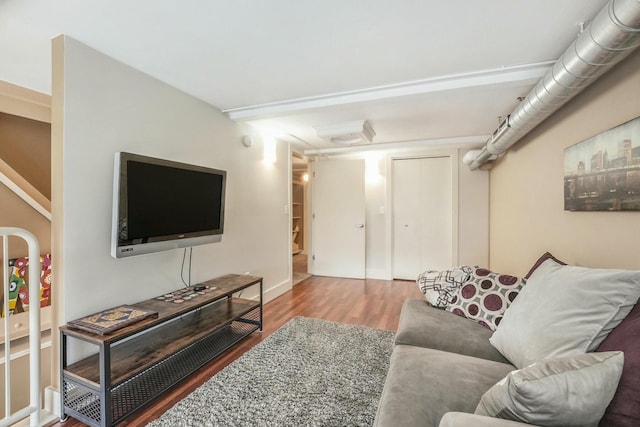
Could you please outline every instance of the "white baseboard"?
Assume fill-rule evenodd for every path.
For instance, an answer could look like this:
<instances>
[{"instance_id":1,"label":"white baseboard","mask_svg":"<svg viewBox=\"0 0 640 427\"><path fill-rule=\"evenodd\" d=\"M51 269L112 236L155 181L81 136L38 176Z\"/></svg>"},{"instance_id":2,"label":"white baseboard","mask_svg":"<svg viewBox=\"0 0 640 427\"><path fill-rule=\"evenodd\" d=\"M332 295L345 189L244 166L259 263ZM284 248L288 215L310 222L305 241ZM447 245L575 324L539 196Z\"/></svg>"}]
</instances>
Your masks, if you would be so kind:
<instances>
[{"instance_id":1,"label":"white baseboard","mask_svg":"<svg viewBox=\"0 0 640 427\"><path fill-rule=\"evenodd\" d=\"M292 289L292 284L290 280L286 280L267 289L263 289L263 303L265 304ZM259 294L257 291L256 293L243 297L255 301L259 300Z\"/></svg>"},{"instance_id":2,"label":"white baseboard","mask_svg":"<svg viewBox=\"0 0 640 427\"><path fill-rule=\"evenodd\" d=\"M44 402L45 410L59 418L61 415L61 403L60 394L59 390L51 386L47 386L44 391Z\"/></svg>"},{"instance_id":3,"label":"white baseboard","mask_svg":"<svg viewBox=\"0 0 640 427\"><path fill-rule=\"evenodd\" d=\"M53 422L59 420L59 417L46 411L41 409L39 426L44 426ZM12 425L12 427L30 427L30 418L28 417Z\"/></svg>"},{"instance_id":4,"label":"white baseboard","mask_svg":"<svg viewBox=\"0 0 640 427\"><path fill-rule=\"evenodd\" d=\"M292 284L290 280L286 280L267 289L263 291L264 295L263 296L263 302L266 303L280 296L288 291L292 289Z\"/></svg>"},{"instance_id":5,"label":"white baseboard","mask_svg":"<svg viewBox=\"0 0 640 427\"><path fill-rule=\"evenodd\" d=\"M384 269L367 269L365 275L366 273L366 278L370 279L385 280L391 280L393 279L391 273Z\"/></svg>"}]
</instances>

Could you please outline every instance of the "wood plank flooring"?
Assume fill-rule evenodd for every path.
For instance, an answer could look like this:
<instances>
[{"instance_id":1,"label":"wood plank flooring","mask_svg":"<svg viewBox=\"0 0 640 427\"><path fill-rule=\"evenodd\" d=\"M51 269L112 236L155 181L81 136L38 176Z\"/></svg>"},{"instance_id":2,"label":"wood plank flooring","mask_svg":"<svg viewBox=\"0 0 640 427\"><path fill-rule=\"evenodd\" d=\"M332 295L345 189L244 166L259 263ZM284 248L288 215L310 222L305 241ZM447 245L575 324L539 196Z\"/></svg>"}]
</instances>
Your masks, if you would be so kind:
<instances>
[{"instance_id":1,"label":"wood plank flooring","mask_svg":"<svg viewBox=\"0 0 640 427\"><path fill-rule=\"evenodd\" d=\"M264 305L264 329L262 334L256 332L233 348L204 367L196 374L181 383L170 392L137 414L118 425L134 427L143 426L158 417L176 403L181 400L216 373L232 362L295 316L311 317L393 331L397 329L399 315L402 304L406 298L423 298L415 282L409 281L361 280L312 276L298 284L290 291ZM78 427L86 425L70 417L65 423L50 423L48 427Z\"/></svg>"}]
</instances>

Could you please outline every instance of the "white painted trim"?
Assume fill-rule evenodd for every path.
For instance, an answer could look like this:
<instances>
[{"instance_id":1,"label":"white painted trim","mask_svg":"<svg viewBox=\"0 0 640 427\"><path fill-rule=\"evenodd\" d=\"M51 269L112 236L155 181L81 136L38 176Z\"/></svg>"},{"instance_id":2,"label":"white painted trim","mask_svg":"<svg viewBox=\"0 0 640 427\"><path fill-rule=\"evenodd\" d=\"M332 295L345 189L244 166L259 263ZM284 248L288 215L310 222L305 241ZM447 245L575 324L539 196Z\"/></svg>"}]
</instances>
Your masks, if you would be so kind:
<instances>
[{"instance_id":1,"label":"white painted trim","mask_svg":"<svg viewBox=\"0 0 640 427\"><path fill-rule=\"evenodd\" d=\"M367 269L366 272L366 278L368 279L385 280L391 280L393 279L391 274L389 273L391 272L386 269Z\"/></svg>"},{"instance_id":2,"label":"white painted trim","mask_svg":"<svg viewBox=\"0 0 640 427\"><path fill-rule=\"evenodd\" d=\"M392 142L380 143L362 144L340 147L336 147L304 150L304 155L325 154L340 154L364 152L374 150L391 150L396 151L427 149L442 149L445 145L447 149L469 147L475 147L479 144L484 144L491 135L476 135L474 136L468 136L445 138L426 139L422 140Z\"/></svg>"},{"instance_id":3,"label":"white painted trim","mask_svg":"<svg viewBox=\"0 0 640 427\"><path fill-rule=\"evenodd\" d=\"M264 288L264 277L263 280L263 305L292 289L292 280L289 279L274 285L267 289ZM243 298L254 301L258 301L260 296L258 291L254 292L252 287L243 290L233 294L234 297ZM251 292L244 293L250 289Z\"/></svg>"},{"instance_id":4,"label":"white painted trim","mask_svg":"<svg viewBox=\"0 0 640 427\"><path fill-rule=\"evenodd\" d=\"M263 303L266 303L282 295L288 291L292 289L292 284L291 280L286 280L267 289L262 292L264 292L263 299Z\"/></svg>"},{"instance_id":5,"label":"white painted trim","mask_svg":"<svg viewBox=\"0 0 640 427\"><path fill-rule=\"evenodd\" d=\"M59 415L53 414L45 410L40 410L40 421L38 426L45 426L59 419ZM26 427L30 426L30 421L28 417L12 425L12 427Z\"/></svg>"},{"instance_id":6,"label":"white painted trim","mask_svg":"<svg viewBox=\"0 0 640 427\"><path fill-rule=\"evenodd\" d=\"M293 154L290 142L287 146L287 157L288 161L287 166L287 206L285 206L285 212L288 213L288 228L287 233L288 243L287 247L288 259L288 279L289 283L293 283L293 259L292 250L293 246L291 230L293 229L293 211L292 204L293 198L292 194L293 176Z\"/></svg>"},{"instance_id":7,"label":"white painted trim","mask_svg":"<svg viewBox=\"0 0 640 427\"><path fill-rule=\"evenodd\" d=\"M394 241L393 237L393 199L394 195L392 186L393 182L392 175L393 156L387 155L385 159L386 164L385 167L386 181L385 204L386 209L385 214L385 266L386 274L392 281L393 277L393 255L394 251L393 244Z\"/></svg>"},{"instance_id":8,"label":"white painted trim","mask_svg":"<svg viewBox=\"0 0 640 427\"><path fill-rule=\"evenodd\" d=\"M3 184L18 196L32 207L39 213L51 222L52 216L50 212L28 194L19 187L4 174L0 171L0 182Z\"/></svg>"},{"instance_id":9,"label":"white painted trim","mask_svg":"<svg viewBox=\"0 0 640 427\"><path fill-rule=\"evenodd\" d=\"M442 76L426 79L388 85L311 97L307 97L243 107L224 109L221 111L227 114L231 120L246 120L298 111L330 107L348 104L421 94L438 92L456 89L492 85L535 84L550 68L555 61L546 61L537 63Z\"/></svg>"},{"instance_id":10,"label":"white painted trim","mask_svg":"<svg viewBox=\"0 0 640 427\"><path fill-rule=\"evenodd\" d=\"M4 81L0 81L0 111L10 114L46 123L51 123L51 96Z\"/></svg>"},{"instance_id":11,"label":"white painted trim","mask_svg":"<svg viewBox=\"0 0 640 427\"><path fill-rule=\"evenodd\" d=\"M12 352L10 355L10 360L12 361L22 357L28 356L30 354L30 350L28 348L21 350L14 353ZM50 339L49 341L43 342L40 346L41 351L43 350L51 347L51 344ZM4 357L0 357L0 365L4 364L6 362L6 358L3 356Z\"/></svg>"},{"instance_id":12,"label":"white painted trim","mask_svg":"<svg viewBox=\"0 0 640 427\"><path fill-rule=\"evenodd\" d=\"M52 215L50 211L50 204L48 208L43 205L51 202L27 181L21 177L18 173L5 162L0 159L0 183L4 184L9 189L39 213L50 221L52 220Z\"/></svg>"},{"instance_id":13,"label":"white painted trim","mask_svg":"<svg viewBox=\"0 0 640 427\"><path fill-rule=\"evenodd\" d=\"M60 390L51 386L47 386L44 391L44 407L45 411L51 413L59 418L61 415L61 409Z\"/></svg>"}]
</instances>

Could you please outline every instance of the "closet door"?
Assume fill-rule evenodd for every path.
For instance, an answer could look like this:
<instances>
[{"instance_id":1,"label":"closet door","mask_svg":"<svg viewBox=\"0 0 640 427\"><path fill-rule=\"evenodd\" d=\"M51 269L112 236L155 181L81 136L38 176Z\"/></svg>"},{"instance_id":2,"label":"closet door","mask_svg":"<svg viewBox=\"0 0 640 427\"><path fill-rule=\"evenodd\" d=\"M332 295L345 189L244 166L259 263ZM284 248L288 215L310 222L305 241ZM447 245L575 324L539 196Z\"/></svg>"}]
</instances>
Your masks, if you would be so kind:
<instances>
[{"instance_id":1,"label":"closet door","mask_svg":"<svg viewBox=\"0 0 640 427\"><path fill-rule=\"evenodd\" d=\"M400 159L393 161L393 177L394 279L415 280L419 273L427 269L446 269L452 267L453 259L453 194L452 165L450 157L430 157L432 158Z\"/></svg>"}]
</instances>

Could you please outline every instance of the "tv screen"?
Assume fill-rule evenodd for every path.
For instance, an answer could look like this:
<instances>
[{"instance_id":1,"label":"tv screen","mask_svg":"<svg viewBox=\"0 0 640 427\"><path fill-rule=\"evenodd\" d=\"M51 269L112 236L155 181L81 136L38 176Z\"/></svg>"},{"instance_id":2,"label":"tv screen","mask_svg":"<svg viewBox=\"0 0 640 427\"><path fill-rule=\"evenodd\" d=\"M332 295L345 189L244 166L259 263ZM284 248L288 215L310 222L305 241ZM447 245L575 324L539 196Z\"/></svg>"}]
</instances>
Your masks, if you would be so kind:
<instances>
[{"instance_id":1,"label":"tv screen","mask_svg":"<svg viewBox=\"0 0 640 427\"><path fill-rule=\"evenodd\" d=\"M117 258L127 257L142 254L221 241L223 231L226 172L211 168L144 156L130 153L121 152L116 154L114 188L114 217L112 234L112 255Z\"/></svg>"}]
</instances>

